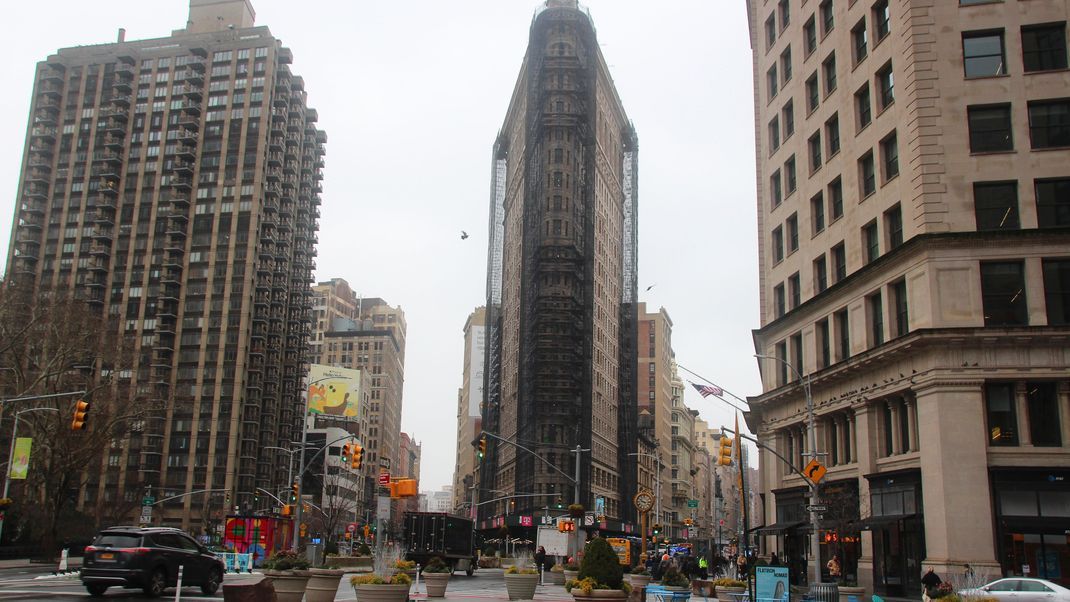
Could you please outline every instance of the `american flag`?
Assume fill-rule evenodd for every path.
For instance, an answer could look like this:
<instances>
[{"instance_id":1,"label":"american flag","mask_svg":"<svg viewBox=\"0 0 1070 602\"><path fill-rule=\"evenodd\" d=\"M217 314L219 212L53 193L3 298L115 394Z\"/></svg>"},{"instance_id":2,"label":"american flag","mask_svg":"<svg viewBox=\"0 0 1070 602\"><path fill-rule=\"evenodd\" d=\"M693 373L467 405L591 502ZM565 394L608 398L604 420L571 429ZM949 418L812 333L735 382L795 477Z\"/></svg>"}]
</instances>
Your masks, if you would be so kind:
<instances>
[{"instance_id":1,"label":"american flag","mask_svg":"<svg viewBox=\"0 0 1070 602\"><path fill-rule=\"evenodd\" d=\"M713 395L719 397L723 395L723 390L719 387L711 385L700 385L695 383L691 383L695 388L704 398Z\"/></svg>"}]
</instances>

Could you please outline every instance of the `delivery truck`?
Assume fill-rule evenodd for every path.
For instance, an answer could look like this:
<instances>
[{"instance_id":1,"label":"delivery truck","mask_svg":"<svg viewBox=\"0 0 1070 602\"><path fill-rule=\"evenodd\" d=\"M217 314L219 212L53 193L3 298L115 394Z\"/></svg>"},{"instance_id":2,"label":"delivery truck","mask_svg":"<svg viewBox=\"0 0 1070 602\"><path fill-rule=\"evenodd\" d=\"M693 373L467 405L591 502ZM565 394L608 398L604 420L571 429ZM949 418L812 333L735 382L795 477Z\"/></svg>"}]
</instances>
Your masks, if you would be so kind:
<instances>
[{"instance_id":1,"label":"delivery truck","mask_svg":"<svg viewBox=\"0 0 1070 602\"><path fill-rule=\"evenodd\" d=\"M471 519L438 512L406 512L404 516L404 531L403 538L406 559L417 562L420 566L425 566L430 559L437 556L451 568L451 573L460 570L465 571L468 576L472 576L477 565L474 541L474 525Z\"/></svg>"}]
</instances>

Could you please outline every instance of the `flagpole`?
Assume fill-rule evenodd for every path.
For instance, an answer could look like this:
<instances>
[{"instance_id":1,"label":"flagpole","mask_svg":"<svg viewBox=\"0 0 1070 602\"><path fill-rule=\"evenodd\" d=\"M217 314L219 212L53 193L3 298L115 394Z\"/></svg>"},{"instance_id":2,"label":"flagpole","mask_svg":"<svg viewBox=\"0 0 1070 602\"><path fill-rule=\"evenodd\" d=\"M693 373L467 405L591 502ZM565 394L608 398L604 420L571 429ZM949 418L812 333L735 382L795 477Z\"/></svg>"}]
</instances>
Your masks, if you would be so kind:
<instances>
[{"instance_id":1,"label":"flagpole","mask_svg":"<svg viewBox=\"0 0 1070 602\"><path fill-rule=\"evenodd\" d=\"M700 375L677 363L676 365L680 368L696 377L717 387L730 396L742 403L749 406L749 402L724 388L718 385L712 381ZM736 407L741 411L747 412L748 410ZM725 401L731 405L735 406L726 400Z\"/></svg>"}]
</instances>

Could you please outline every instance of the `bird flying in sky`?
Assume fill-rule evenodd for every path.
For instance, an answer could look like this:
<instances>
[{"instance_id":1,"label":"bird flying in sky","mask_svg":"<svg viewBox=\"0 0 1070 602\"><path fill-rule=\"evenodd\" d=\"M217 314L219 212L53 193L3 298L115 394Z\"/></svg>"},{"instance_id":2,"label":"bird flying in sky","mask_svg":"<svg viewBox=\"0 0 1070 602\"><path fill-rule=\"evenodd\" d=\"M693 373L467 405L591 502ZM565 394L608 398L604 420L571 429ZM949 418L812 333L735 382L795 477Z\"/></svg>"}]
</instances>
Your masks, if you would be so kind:
<instances>
[{"instance_id":1,"label":"bird flying in sky","mask_svg":"<svg viewBox=\"0 0 1070 602\"><path fill-rule=\"evenodd\" d=\"M464 240L468 238L468 235L466 231L462 230L461 235L461 239Z\"/></svg>"}]
</instances>

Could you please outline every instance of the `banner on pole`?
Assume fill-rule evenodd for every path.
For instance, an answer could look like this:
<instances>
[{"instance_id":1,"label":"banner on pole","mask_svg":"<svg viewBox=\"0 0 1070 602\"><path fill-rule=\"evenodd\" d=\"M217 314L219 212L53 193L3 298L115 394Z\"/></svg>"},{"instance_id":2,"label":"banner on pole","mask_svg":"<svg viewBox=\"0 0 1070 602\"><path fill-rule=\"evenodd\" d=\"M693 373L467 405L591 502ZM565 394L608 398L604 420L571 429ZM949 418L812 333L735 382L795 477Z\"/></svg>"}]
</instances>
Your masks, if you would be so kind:
<instances>
[{"instance_id":1,"label":"banner on pole","mask_svg":"<svg viewBox=\"0 0 1070 602\"><path fill-rule=\"evenodd\" d=\"M15 444L14 451L9 474L9 479L27 479L30 460L32 442L32 438L28 437L18 437Z\"/></svg>"},{"instance_id":2,"label":"banner on pole","mask_svg":"<svg viewBox=\"0 0 1070 602\"><path fill-rule=\"evenodd\" d=\"M317 364L312 364L309 369L308 404L308 413L321 415L354 418L359 415L360 397L360 371Z\"/></svg>"}]
</instances>

